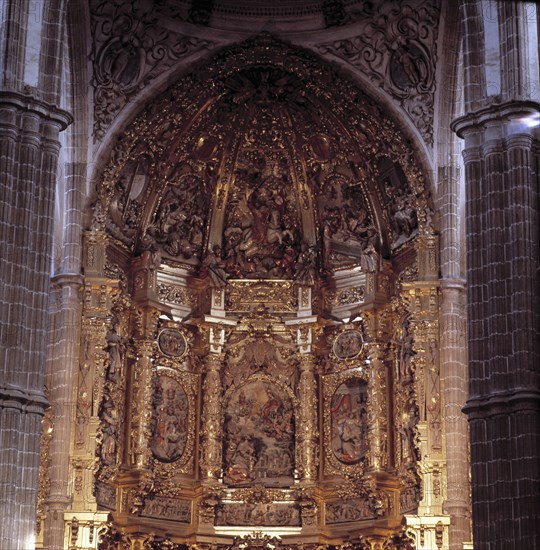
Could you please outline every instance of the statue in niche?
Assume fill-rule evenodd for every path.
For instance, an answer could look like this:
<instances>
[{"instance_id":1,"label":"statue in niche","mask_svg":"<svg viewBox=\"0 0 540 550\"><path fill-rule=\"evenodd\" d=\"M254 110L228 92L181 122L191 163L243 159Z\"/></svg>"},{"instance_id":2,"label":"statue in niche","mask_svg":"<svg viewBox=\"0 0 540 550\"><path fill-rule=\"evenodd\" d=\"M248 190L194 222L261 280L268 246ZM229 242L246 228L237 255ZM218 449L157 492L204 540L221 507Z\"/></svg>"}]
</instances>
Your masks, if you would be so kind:
<instances>
[{"instance_id":1,"label":"statue in niche","mask_svg":"<svg viewBox=\"0 0 540 550\"><path fill-rule=\"evenodd\" d=\"M332 450L337 459L344 464L356 464L365 454L367 450L367 434L368 430L367 415L367 385L363 380L351 379L346 381L337 388L331 403L331 442Z\"/></svg>"},{"instance_id":2,"label":"statue in niche","mask_svg":"<svg viewBox=\"0 0 540 550\"><path fill-rule=\"evenodd\" d=\"M226 409L225 417L224 482L237 486L256 481L268 485L287 485L292 482L294 443L293 408L290 398L276 385L263 381L249 382L232 394Z\"/></svg>"},{"instance_id":3,"label":"statue in niche","mask_svg":"<svg viewBox=\"0 0 540 550\"><path fill-rule=\"evenodd\" d=\"M418 460L418 451L416 445L416 428L419 418L419 410L413 400L409 400L406 412L406 421L399 426L398 430L400 441L400 460L402 464L409 464Z\"/></svg>"},{"instance_id":4,"label":"statue in niche","mask_svg":"<svg viewBox=\"0 0 540 550\"><path fill-rule=\"evenodd\" d=\"M100 413L101 425L101 447L100 452L103 463L107 465L113 465L116 460L116 454L119 418L117 409L110 395L106 393L103 400Z\"/></svg>"},{"instance_id":5,"label":"statue in niche","mask_svg":"<svg viewBox=\"0 0 540 550\"><path fill-rule=\"evenodd\" d=\"M163 462L172 462L181 457L185 449L188 429L188 398L182 386L175 380L166 376L158 376L153 382L153 408L151 424L152 436L150 448L155 458Z\"/></svg>"},{"instance_id":6,"label":"statue in niche","mask_svg":"<svg viewBox=\"0 0 540 550\"><path fill-rule=\"evenodd\" d=\"M300 252L295 263L295 267L294 278L298 284L305 286L314 286L316 279L316 248L308 245L305 241L301 245Z\"/></svg>"},{"instance_id":7,"label":"statue in niche","mask_svg":"<svg viewBox=\"0 0 540 550\"><path fill-rule=\"evenodd\" d=\"M211 287L220 289L226 286L229 275L225 269L227 263L221 259L221 247L217 244L212 247L212 250L208 252L202 262L201 268L199 272L200 277L208 280Z\"/></svg>"},{"instance_id":8,"label":"statue in niche","mask_svg":"<svg viewBox=\"0 0 540 550\"><path fill-rule=\"evenodd\" d=\"M407 193L405 189L394 187L388 179L385 183L386 194L389 198L389 209L392 227L392 249L396 249L403 244L413 239L418 233L418 219L416 210L414 207L414 200L412 194Z\"/></svg>"},{"instance_id":9,"label":"statue in niche","mask_svg":"<svg viewBox=\"0 0 540 550\"><path fill-rule=\"evenodd\" d=\"M402 334L400 339L396 343L398 347L398 371L401 380L409 380L412 375L412 367L411 362L412 358L416 353L413 348L414 344L414 340L410 324L410 320L407 316L402 323Z\"/></svg>"},{"instance_id":10,"label":"statue in niche","mask_svg":"<svg viewBox=\"0 0 540 550\"><path fill-rule=\"evenodd\" d=\"M107 344L105 348L109 355L109 367L107 371L107 380L116 384L120 381L123 368L123 363L125 352L125 345L122 339L118 333L119 321L117 317L113 316L111 320L111 326L107 332L106 339Z\"/></svg>"},{"instance_id":11,"label":"statue in niche","mask_svg":"<svg viewBox=\"0 0 540 550\"><path fill-rule=\"evenodd\" d=\"M157 269L161 264L161 253L159 248L154 238L149 234L145 233L141 239L140 244L141 254L140 254L144 267L151 269Z\"/></svg>"}]
</instances>

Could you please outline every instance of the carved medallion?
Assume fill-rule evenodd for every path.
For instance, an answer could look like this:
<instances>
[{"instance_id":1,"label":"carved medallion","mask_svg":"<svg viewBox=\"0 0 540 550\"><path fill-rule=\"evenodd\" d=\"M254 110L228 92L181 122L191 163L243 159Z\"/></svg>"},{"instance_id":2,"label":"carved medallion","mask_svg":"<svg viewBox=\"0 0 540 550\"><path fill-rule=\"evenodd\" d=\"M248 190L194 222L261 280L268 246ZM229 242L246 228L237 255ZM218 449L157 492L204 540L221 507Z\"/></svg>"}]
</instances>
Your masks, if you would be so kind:
<instances>
[{"instance_id":1,"label":"carved medallion","mask_svg":"<svg viewBox=\"0 0 540 550\"><path fill-rule=\"evenodd\" d=\"M351 359L356 357L361 353L364 343L362 334L357 330L348 330L339 334L336 338L333 345L333 351L337 358L342 359Z\"/></svg>"},{"instance_id":2,"label":"carved medallion","mask_svg":"<svg viewBox=\"0 0 540 550\"><path fill-rule=\"evenodd\" d=\"M166 355L178 358L183 357L186 353L188 348L185 336L179 331L175 329L163 329L158 336L158 345L161 352Z\"/></svg>"}]
</instances>

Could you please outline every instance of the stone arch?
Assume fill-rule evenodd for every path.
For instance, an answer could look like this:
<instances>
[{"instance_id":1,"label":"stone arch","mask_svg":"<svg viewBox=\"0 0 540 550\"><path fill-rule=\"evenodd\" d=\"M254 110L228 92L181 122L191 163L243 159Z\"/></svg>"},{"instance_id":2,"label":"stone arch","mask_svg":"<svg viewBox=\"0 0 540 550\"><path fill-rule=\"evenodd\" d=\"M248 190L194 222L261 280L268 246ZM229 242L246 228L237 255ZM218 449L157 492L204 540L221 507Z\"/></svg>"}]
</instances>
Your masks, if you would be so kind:
<instances>
[{"instance_id":1,"label":"stone arch","mask_svg":"<svg viewBox=\"0 0 540 550\"><path fill-rule=\"evenodd\" d=\"M105 395L114 405L119 419L100 410L101 433L116 434L114 453L102 458L96 477L100 495L110 495L121 471L129 472L124 490L133 518L157 513L147 502L171 498L173 477L196 495L202 480L217 496L200 495L200 519L221 528L240 520L235 515L250 511L239 499L268 498L268 526L284 514L295 518L292 527L316 523L313 499L302 509L298 495L288 492L296 476L329 492L334 516L340 515L335 479L348 480L347 506L366 508L351 520L368 519L372 530L390 514L389 501L402 502L384 528L387 536L395 532L403 515L417 512L420 499L419 422L428 422L427 414L420 418L413 372L437 361L423 348L413 349L413 343L433 340L437 323L437 238L431 215L434 203L412 144L381 107L336 70L309 53L265 35L224 50L173 85L135 117L113 149L97 188L86 235L85 300L83 317L91 318L99 308L101 334L114 330L114 310L123 316L116 334L128 349L121 377L108 377ZM145 423L149 381L156 363L154 339L162 329L190 332L194 339L188 361L170 366L184 373L202 403L196 422L200 446L167 464L168 479L148 458L147 440L156 441L156 426ZM230 396L237 371L245 387L283 384L295 405L293 425L282 428L295 446L284 475L275 474L270 458L259 467L261 476L250 478L249 465L271 451L277 456L279 443L256 432L239 435L223 415L234 400ZM365 386L371 397L363 412L368 446L353 459L339 460L318 447L318 433L328 449L333 393L359 369L376 373L377 382ZM335 353L335 343L353 334L373 337L362 353ZM145 484L135 472L152 467L157 485ZM225 503L216 483L221 480L228 486L232 501ZM249 342L254 363L242 357L239 342ZM393 486L384 488L376 473L391 476ZM356 493L361 479L372 484L373 490ZM344 536L339 520L330 526L337 538ZM101 505L116 510L118 503L106 497ZM181 520L174 528L180 538L186 534ZM439 388L438 373L428 388ZM263 466L273 472L264 483ZM365 526L349 526L359 535ZM269 398L259 406L262 417ZM278 503L272 511L271 494ZM221 506L219 521L213 514ZM357 421L351 412L350 427Z\"/></svg>"}]
</instances>

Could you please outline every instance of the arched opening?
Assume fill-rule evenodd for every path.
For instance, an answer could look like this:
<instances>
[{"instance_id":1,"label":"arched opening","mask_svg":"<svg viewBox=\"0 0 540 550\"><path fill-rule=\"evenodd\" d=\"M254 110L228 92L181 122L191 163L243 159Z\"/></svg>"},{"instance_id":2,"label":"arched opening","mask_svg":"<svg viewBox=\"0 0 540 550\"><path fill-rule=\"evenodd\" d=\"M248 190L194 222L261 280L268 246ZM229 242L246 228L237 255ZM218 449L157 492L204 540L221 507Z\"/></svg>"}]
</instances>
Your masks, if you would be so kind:
<instances>
[{"instance_id":1,"label":"arched opening","mask_svg":"<svg viewBox=\"0 0 540 550\"><path fill-rule=\"evenodd\" d=\"M85 238L85 273L82 335L97 429L95 494L99 509L110 512L109 544L122 530L135 545L151 540L174 545L213 544L226 548L356 544L360 548L407 544L407 517L416 515L422 499L441 499L441 471L421 461L420 445L429 450L429 460L444 460L438 357L438 241L432 224L432 203L415 155L395 123L365 94L316 58L265 35L225 51L171 87L134 120L112 152L92 205L92 220ZM77 435L83 443L93 432L83 421Z\"/></svg>"}]
</instances>

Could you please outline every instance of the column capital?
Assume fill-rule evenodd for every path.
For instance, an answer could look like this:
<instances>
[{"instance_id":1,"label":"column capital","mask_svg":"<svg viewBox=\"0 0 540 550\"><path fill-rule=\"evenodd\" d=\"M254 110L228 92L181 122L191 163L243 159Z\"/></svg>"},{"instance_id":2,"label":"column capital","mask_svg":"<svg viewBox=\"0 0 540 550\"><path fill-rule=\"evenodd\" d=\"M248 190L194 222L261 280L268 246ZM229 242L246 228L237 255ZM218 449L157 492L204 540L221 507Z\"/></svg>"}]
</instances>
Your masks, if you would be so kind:
<instances>
[{"instance_id":1,"label":"column capital","mask_svg":"<svg viewBox=\"0 0 540 550\"><path fill-rule=\"evenodd\" d=\"M20 111L32 112L36 114L42 119L55 123L59 126L59 130L64 130L73 122L73 118L71 114L66 111L30 96L11 91L0 91L0 109L8 107L14 108Z\"/></svg>"},{"instance_id":2,"label":"column capital","mask_svg":"<svg viewBox=\"0 0 540 550\"><path fill-rule=\"evenodd\" d=\"M439 281L440 287L442 291L450 289L451 290L466 291L467 285L466 280L462 278L442 278Z\"/></svg>"},{"instance_id":3,"label":"column capital","mask_svg":"<svg viewBox=\"0 0 540 550\"><path fill-rule=\"evenodd\" d=\"M468 133L481 130L491 123L497 122L501 123L513 121L540 113L540 103L532 101L510 101L503 103L494 103L463 116L456 119L451 123L451 128L460 138L464 138Z\"/></svg>"},{"instance_id":4,"label":"column capital","mask_svg":"<svg viewBox=\"0 0 540 550\"><path fill-rule=\"evenodd\" d=\"M527 410L540 411L540 392L535 388L526 388L516 391L507 391L501 392L495 395L475 396L468 399L465 406L462 411L468 415L469 421L477 419L481 419L497 415L507 415L514 412Z\"/></svg>"},{"instance_id":5,"label":"column capital","mask_svg":"<svg viewBox=\"0 0 540 550\"><path fill-rule=\"evenodd\" d=\"M0 386L0 405L5 408L9 408L23 410L27 412L43 415L46 408L48 407L49 403L42 391L33 391L13 385L9 385L7 386Z\"/></svg>"},{"instance_id":6,"label":"column capital","mask_svg":"<svg viewBox=\"0 0 540 550\"><path fill-rule=\"evenodd\" d=\"M62 288L68 286L72 286L78 288L82 287L84 280L82 274L76 273L60 272L51 277L51 283L57 287Z\"/></svg>"}]
</instances>

